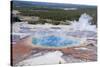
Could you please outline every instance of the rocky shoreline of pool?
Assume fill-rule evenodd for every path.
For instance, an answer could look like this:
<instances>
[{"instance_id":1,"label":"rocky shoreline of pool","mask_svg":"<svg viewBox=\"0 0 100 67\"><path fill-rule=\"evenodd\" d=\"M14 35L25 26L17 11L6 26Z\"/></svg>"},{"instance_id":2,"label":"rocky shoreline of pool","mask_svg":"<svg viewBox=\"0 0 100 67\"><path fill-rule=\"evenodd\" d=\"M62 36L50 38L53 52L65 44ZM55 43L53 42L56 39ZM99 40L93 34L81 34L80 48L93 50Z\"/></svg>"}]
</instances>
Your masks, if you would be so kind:
<instances>
[{"instance_id":1,"label":"rocky shoreline of pool","mask_svg":"<svg viewBox=\"0 0 100 67\"><path fill-rule=\"evenodd\" d=\"M13 45L12 43L12 58L13 56L12 60L12 64L16 66L17 64L17 66L22 65L22 66L29 65L37 65L33 63L35 62L31 63L29 63L33 60L30 61L29 59L33 59L34 60L36 58L38 58L42 56L42 58L40 60L42 59L44 55L49 54L50 52L55 54L56 51L58 51L63 54L59 56L59 53L57 53L60 58L64 60L65 61L58 60L53 63L59 64L60 62L61 64L65 63L69 63L84 62L90 62L97 61L97 44L96 46L97 41L95 40L88 40L87 45L74 47L70 47L57 49L49 48L44 48L33 46L31 42L29 41L31 41L30 37L28 37L26 38L21 40L17 42ZM46 64L50 64L48 63L52 61L50 61ZM55 55L54 57L51 58L54 59ZM40 63L40 65L42 64L44 63ZM37 61L39 61L38 59ZM53 57L53 54L52 55ZM49 59L49 56L48 57Z\"/></svg>"}]
</instances>

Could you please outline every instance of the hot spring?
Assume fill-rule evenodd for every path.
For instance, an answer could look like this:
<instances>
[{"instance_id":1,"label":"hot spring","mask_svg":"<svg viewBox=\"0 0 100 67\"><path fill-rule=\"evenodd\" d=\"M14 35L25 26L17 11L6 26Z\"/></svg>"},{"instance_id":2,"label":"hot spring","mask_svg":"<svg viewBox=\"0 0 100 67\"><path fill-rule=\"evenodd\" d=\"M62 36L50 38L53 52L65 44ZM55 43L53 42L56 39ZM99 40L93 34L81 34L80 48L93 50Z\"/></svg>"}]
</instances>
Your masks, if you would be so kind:
<instances>
[{"instance_id":1,"label":"hot spring","mask_svg":"<svg viewBox=\"0 0 100 67\"><path fill-rule=\"evenodd\" d=\"M53 36L47 36L40 38L32 38L32 43L37 46L51 47L65 47L66 45L66 47L70 46L79 45L80 44L80 40L78 39L71 38L67 37L68 38L64 37L57 36L51 35Z\"/></svg>"},{"instance_id":2,"label":"hot spring","mask_svg":"<svg viewBox=\"0 0 100 67\"><path fill-rule=\"evenodd\" d=\"M13 27L15 28L13 29L15 34L13 35L17 35L22 36L24 33L25 35L26 36L32 36L32 44L36 46L41 46L46 47L44 46L49 47L63 47L67 46L65 47L72 46L76 46L81 44L85 42L83 41L86 41L86 38L90 37L90 38L94 36L97 31L96 25L91 25L91 23L92 17L85 13L81 15L78 21L69 21L72 23L69 25L54 25L50 24L46 25L47 24L41 25L33 25L29 24L22 22L24 23L16 23ZM22 35L19 35L20 34ZM27 34L29 35L26 35Z\"/></svg>"},{"instance_id":3,"label":"hot spring","mask_svg":"<svg viewBox=\"0 0 100 67\"><path fill-rule=\"evenodd\" d=\"M85 40L87 39L82 39L87 37L87 34L81 32L86 31L90 34L90 30L92 32L96 32L96 25L92 25L90 24L92 19L93 18L85 13L81 15L78 21L72 21L72 23L73 24L69 25L69 29L66 25L66 28L60 27L56 29L54 28L52 29L51 27L45 28L41 28L37 29L35 33L37 35L33 35L36 36L32 38L32 44L36 45L37 46L41 46L46 47L44 46L49 47L65 47L74 46L78 46L84 42L84 40ZM82 36L84 37L82 38L77 39L77 37L73 37L73 35L78 36ZM70 31L71 33L68 32ZM69 30L67 30L68 28ZM77 33L78 31L78 35ZM68 35L69 34L71 35Z\"/></svg>"}]
</instances>

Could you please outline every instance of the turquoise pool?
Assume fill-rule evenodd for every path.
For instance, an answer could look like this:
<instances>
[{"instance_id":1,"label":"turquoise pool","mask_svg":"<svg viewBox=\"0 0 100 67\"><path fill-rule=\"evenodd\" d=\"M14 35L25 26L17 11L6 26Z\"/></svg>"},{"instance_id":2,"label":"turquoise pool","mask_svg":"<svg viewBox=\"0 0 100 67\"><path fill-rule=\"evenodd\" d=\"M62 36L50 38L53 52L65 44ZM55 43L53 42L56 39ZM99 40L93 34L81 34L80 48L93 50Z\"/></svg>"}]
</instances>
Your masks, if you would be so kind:
<instances>
[{"instance_id":1,"label":"turquoise pool","mask_svg":"<svg viewBox=\"0 0 100 67\"><path fill-rule=\"evenodd\" d=\"M48 37L36 38L32 38L32 42L35 46L36 45L40 46L38 45L42 46L55 47L59 47L68 46L72 46L76 44L79 44L81 42L79 40L71 38L66 38L58 36L46 36Z\"/></svg>"}]
</instances>

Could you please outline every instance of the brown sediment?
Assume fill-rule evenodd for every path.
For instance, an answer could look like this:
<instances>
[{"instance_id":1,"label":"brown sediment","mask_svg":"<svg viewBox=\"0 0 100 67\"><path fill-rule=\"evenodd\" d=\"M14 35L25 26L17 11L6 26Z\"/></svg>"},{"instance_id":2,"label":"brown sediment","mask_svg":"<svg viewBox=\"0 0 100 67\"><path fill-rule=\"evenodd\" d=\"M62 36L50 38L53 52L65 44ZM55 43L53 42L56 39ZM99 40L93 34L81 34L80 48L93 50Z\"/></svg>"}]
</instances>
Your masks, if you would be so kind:
<instances>
[{"instance_id":1,"label":"brown sediment","mask_svg":"<svg viewBox=\"0 0 100 67\"><path fill-rule=\"evenodd\" d=\"M65 49L61 49L62 52L66 55L70 55L74 57L75 58L82 59L80 60L85 60L96 61L97 59L96 55L93 51L85 50L79 50L72 48L67 48Z\"/></svg>"},{"instance_id":2,"label":"brown sediment","mask_svg":"<svg viewBox=\"0 0 100 67\"><path fill-rule=\"evenodd\" d=\"M31 48L30 43L28 39L30 38L27 38L19 41L15 44L13 45L12 43L12 56L13 64L14 64L22 60L30 54L32 50L32 46Z\"/></svg>"}]
</instances>

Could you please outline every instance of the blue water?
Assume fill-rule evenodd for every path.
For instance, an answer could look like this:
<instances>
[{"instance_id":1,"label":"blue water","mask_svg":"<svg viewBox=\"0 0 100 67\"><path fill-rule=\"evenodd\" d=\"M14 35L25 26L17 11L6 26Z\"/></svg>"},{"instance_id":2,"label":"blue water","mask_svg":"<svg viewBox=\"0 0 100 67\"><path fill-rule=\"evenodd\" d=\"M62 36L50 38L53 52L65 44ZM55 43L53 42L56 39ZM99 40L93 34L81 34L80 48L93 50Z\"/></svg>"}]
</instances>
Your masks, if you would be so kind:
<instances>
[{"instance_id":1,"label":"blue water","mask_svg":"<svg viewBox=\"0 0 100 67\"><path fill-rule=\"evenodd\" d=\"M79 42L81 41L70 38L67 38L55 36L47 36L49 37L37 38L32 38L32 43L35 45L39 45L53 47L61 47L71 45L79 44Z\"/></svg>"}]
</instances>

